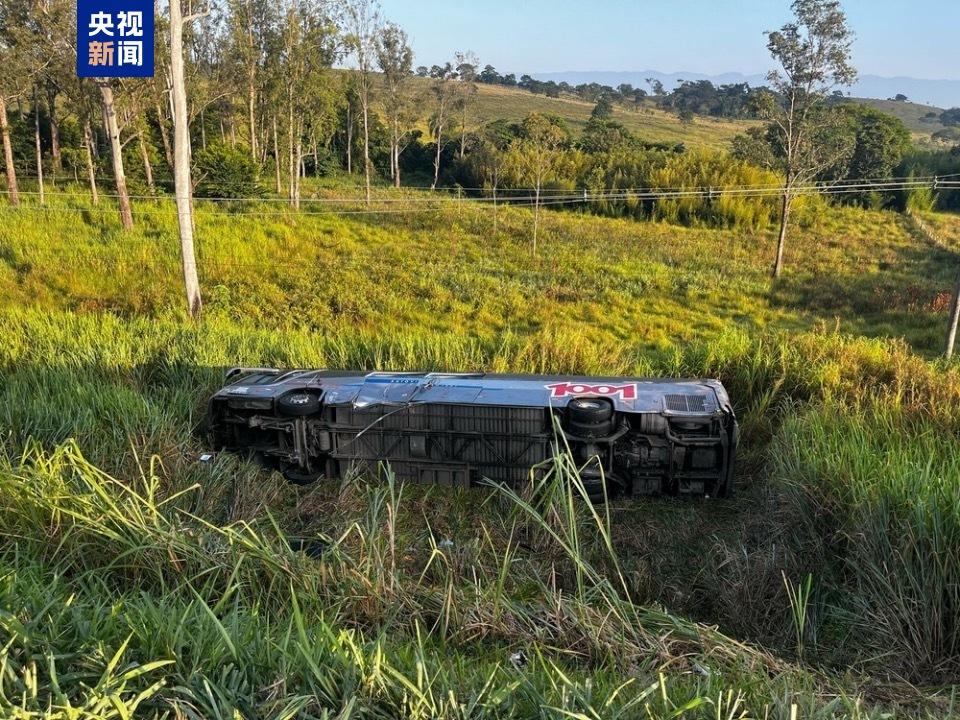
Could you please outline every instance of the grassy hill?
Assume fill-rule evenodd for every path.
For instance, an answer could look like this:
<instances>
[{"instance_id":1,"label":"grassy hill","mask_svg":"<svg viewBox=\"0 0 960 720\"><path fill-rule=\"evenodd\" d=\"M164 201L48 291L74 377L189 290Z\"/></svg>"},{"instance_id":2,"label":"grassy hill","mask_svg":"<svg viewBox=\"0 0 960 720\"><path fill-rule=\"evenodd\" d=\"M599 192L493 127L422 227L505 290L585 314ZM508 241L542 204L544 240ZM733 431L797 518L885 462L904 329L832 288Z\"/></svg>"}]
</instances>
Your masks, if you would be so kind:
<instances>
[{"instance_id":1,"label":"grassy hill","mask_svg":"<svg viewBox=\"0 0 960 720\"><path fill-rule=\"evenodd\" d=\"M648 106L636 111L618 106L614 110L614 118L642 139L655 142L681 142L691 147L727 148L732 137L751 125L751 121L734 121L698 116L690 123L683 123L676 115ZM532 112L555 114L565 119L573 130L580 131L585 126L590 117L594 104L570 97L551 98L515 88L480 84L478 88L477 116L483 123L496 119L520 120Z\"/></svg>"},{"instance_id":2,"label":"grassy hill","mask_svg":"<svg viewBox=\"0 0 960 720\"><path fill-rule=\"evenodd\" d=\"M619 105L614 106L614 118L642 139L653 142L683 143L689 147L704 147L716 149L729 149L730 139L760 121L717 118L697 115L691 122L684 123L676 114L657 109L651 100L636 110ZM473 121L480 125L499 119L520 121L532 112L556 115L564 119L575 133L582 131L589 119L594 104L568 95L552 98L517 88L496 85L478 84ZM844 101L861 103L900 118L917 139L929 139L931 134L944 128L938 120L925 117L930 112L940 113L943 109L918 103L866 98L851 98ZM426 87L427 82L418 78L417 82Z\"/></svg>"},{"instance_id":3,"label":"grassy hill","mask_svg":"<svg viewBox=\"0 0 960 720\"><path fill-rule=\"evenodd\" d=\"M50 195L46 207L0 208L0 621L0 709L64 717L112 717L110 707L180 717L334 717L345 706L366 717L889 717L940 718L951 710L950 685L958 680L960 547L960 372L935 360L946 323L945 299L956 276L960 225L950 215L925 218L945 240L936 244L897 214L811 204L799 209L782 282L770 284L773 237L547 211L542 219L539 255L530 253L531 211L434 198L381 189L372 208L342 199L361 195L340 183L313 188L301 214L269 200L220 206L197 200L198 255L206 309L197 322L182 317L174 207L168 200L139 201L134 232L123 233L108 201L95 208L80 194ZM361 478L297 489L235 457L201 463L204 400L234 364L394 369L492 370L720 377L731 391L744 429L736 499L710 502L621 501L597 512L570 495L571 471L557 465L553 493L535 506L504 491L407 487Z\"/></svg>"},{"instance_id":4,"label":"grassy hill","mask_svg":"<svg viewBox=\"0 0 960 720\"><path fill-rule=\"evenodd\" d=\"M944 110L940 108L912 102L899 102L891 100L886 100L863 98L857 98L852 101L867 105L883 112L899 118L913 133L927 137L944 127L937 118L931 118L925 117L932 112L938 116Z\"/></svg>"}]
</instances>

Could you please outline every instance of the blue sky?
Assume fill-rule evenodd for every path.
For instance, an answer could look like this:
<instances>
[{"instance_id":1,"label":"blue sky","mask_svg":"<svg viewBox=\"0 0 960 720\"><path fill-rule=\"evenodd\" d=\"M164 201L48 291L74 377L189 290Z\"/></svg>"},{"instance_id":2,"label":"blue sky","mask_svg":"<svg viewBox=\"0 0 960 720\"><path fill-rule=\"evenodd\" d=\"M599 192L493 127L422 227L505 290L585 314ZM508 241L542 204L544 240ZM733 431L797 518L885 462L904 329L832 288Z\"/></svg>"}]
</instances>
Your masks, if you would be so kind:
<instances>
[{"instance_id":1,"label":"blue sky","mask_svg":"<svg viewBox=\"0 0 960 720\"><path fill-rule=\"evenodd\" d=\"M790 19L789 0L598 0L594 2L552 0L381 0L384 16L402 25L411 36L417 64L429 65L450 59L455 50L468 48L503 72L529 73L577 70L640 70L759 73L770 69L763 31L778 27ZM844 6L856 35L853 61L862 74L940 79L960 79L960 0L845 0Z\"/></svg>"}]
</instances>

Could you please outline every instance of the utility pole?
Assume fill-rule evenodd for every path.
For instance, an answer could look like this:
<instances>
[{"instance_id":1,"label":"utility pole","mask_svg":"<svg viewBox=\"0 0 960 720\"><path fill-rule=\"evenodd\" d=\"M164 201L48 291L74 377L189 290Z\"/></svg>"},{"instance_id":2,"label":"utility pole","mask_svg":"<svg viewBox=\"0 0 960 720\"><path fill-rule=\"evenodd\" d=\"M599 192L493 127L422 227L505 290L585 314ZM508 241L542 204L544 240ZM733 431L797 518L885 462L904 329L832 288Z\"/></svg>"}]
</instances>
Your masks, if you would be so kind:
<instances>
[{"instance_id":1,"label":"utility pole","mask_svg":"<svg viewBox=\"0 0 960 720\"><path fill-rule=\"evenodd\" d=\"M174 131L174 170L175 192L181 248L182 266L188 313L193 318L203 309L195 257L192 209L192 188L190 172L191 155L182 42L184 24L200 16L194 15L183 18L180 4L182 0L169 0L171 44L171 85Z\"/></svg>"},{"instance_id":2,"label":"utility pole","mask_svg":"<svg viewBox=\"0 0 960 720\"><path fill-rule=\"evenodd\" d=\"M954 289L949 318L949 323L945 351L945 357L948 359L952 358L954 350L960 318L960 277L959 275Z\"/></svg>"}]
</instances>

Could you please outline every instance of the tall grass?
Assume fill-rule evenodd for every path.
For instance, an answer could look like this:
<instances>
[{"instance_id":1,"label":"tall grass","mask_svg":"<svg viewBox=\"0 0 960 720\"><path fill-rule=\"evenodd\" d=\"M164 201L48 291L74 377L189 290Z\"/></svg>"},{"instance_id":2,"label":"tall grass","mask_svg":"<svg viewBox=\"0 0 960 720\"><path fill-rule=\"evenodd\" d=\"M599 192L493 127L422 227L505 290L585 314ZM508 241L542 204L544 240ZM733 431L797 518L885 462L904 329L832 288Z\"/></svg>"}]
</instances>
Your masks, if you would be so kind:
<instances>
[{"instance_id":1,"label":"tall grass","mask_svg":"<svg viewBox=\"0 0 960 720\"><path fill-rule=\"evenodd\" d=\"M172 214L162 201L141 204L138 230L127 235L80 199L49 198L49 209L0 210L0 581L0 706L7 715L124 716L120 708L179 717L288 716L565 717L871 716L890 697L919 699L900 686L860 696L856 680L827 679L811 665L837 666L941 685L957 681L957 438L960 431L960 374L916 354L940 346L940 315L922 299L953 280L946 251L922 247L890 214L845 208L809 219L798 238L791 272L772 290L766 278L769 237L566 214L545 214L546 256L532 259L525 241L529 212L502 208L497 238L482 207L368 217L260 216L200 206L197 222L208 309L197 323L181 318ZM238 365L719 377L731 392L743 429L737 499L703 504L662 501L614 503L596 511L579 499L576 468L560 458L537 497L490 490L463 494L358 478L301 491L230 457L202 465L204 400L219 384L223 367ZM788 591L812 573L817 581L805 603L802 665ZM891 279L880 268L899 263L904 273ZM327 548L318 560L293 548ZM842 331L906 337L858 338Z\"/></svg>"},{"instance_id":2,"label":"tall grass","mask_svg":"<svg viewBox=\"0 0 960 720\"><path fill-rule=\"evenodd\" d=\"M176 717L326 717L338 713L368 717L704 717L754 715L786 717L797 700L814 716L832 716L838 705L822 695L819 680L714 631L632 603L622 587L590 562L582 543L600 543L615 568L608 521L576 497L584 492L573 469L559 460L552 473L550 501L538 508L509 492L500 497L504 512L483 525L481 537L463 548L441 548L429 528L406 513L402 494L388 478L385 485L357 485L338 518L328 520L327 550L315 560L293 550L274 522L215 524L185 509L199 488L163 495L159 478L149 472L124 484L89 465L72 444L47 454L34 449L0 471L2 651L1 709L14 716L97 717L153 716L172 711ZM490 539L506 532L517 538L541 534L545 553L513 546L502 552ZM856 711L855 697L841 706Z\"/></svg>"},{"instance_id":3,"label":"tall grass","mask_svg":"<svg viewBox=\"0 0 960 720\"><path fill-rule=\"evenodd\" d=\"M849 576L852 580L837 590L845 594L826 601L848 616L846 622L854 626L861 642L867 637L873 653L892 665L950 678L960 670L960 565L956 551L960 544L960 437L956 429L928 419L911 418L888 406L870 406L855 412L831 404L789 419L771 448L772 471L788 483L804 516L813 526L813 533L831 545L835 573Z\"/></svg>"}]
</instances>

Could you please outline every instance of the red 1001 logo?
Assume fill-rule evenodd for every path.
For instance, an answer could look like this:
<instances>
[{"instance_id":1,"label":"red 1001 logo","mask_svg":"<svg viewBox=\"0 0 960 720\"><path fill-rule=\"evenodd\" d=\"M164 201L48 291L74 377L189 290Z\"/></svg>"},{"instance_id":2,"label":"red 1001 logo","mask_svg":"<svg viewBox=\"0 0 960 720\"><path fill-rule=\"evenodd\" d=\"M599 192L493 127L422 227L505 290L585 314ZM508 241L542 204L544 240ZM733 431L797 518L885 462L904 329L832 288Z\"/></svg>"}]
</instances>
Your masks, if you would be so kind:
<instances>
[{"instance_id":1,"label":"red 1001 logo","mask_svg":"<svg viewBox=\"0 0 960 720\"><path fill-rule=\"evenodd\" d=\"M551 392L551 397L557 398L586 395L590 396L619 397L624 400L632 400L637 398L637 383L631 383L619 385L609 384L595 384L560 382L544 386Z\"/></svg>"}]
</instances>

